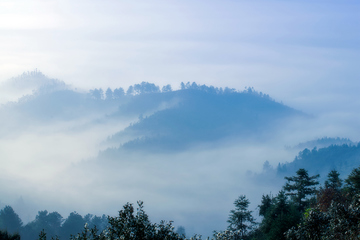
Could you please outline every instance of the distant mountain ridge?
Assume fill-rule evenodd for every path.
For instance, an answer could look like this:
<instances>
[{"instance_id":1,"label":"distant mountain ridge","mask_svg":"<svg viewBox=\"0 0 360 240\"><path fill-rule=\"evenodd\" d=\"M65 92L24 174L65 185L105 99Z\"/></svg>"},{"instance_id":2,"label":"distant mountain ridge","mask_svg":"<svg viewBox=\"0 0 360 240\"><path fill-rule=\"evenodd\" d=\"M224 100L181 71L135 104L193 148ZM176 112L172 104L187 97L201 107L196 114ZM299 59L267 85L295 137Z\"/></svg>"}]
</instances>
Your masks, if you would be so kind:
<instances>
[{"instance_id":1,"label":"distant mountain ridge","mask_svg":"<svg viewBox=\"0 0 360 240\"><path fill-rule=\"evenodd\" d=\"M281 164L279 164L276 170L278 176L291 175L294 173L300 168L304 168L308 170L312 174L320 174L323 180L331 170L336 170L341 173L342 176L346 176L350 173L352 169L359 167L360 163L360 143L356 144L357 145L351 144L335 145L331 145L327 147L317 149L316 147L311 150L306 148L298 154L292 162Z\"/></svg>"},{"instance_id":2,"label":"distant mountain ridge","mask_svg":"<svg viewBox=\"0 0 360 240\"><path fill-rule=\"evenodd\" d=\"M327 147L331 145L344 145L342 144L351 145L356 145L356 143L347 138L338 138L340 137L335 138L327 137L323 137L323 138L305 142L300 143L292 148L299 149L306 149L304 148L313 149L314 147L318 148L322 148Z\"/></svg>"},{"instance_id":3,"label":"distant mountain ridge","mask_svg":"<svg viewBox=\"0 0 360 240\"><path fill-rule=\"evenodd\" d=\"M39 85L38 89L11 104L5 104L0 111L6 111L7 116L13 114L20 123L21 119L27 119L25 125L50 123L56 121L73 121L91 116L95 116L94 124L107 124L124 119L138 119L122 131L113 133L106 141L116 148L137 151L179 151L190 148L197 144L215 142L227 138L238 138L244 140L270 139L276 130L289 123L291 119L307 117L307 115L283 104L276 102L267 95L250 88L240 91L230 88L220 88L192 83L181 83L181 89L174 92L169 84L161 88L155 84L144 82L130 86L126 91L120 87L113 90L109 88L105 91L101 89L92 89L88 91L81 91L72 89L62 81L48 78L40 72L35 71L11 80L20 83L31 78L30 84ZM14 128L17 123L13 122Z\"/></svg>"},{"instance_id":4,"label":"distant mountain ridge","mask_svg":"<svg viewBox=\"0 0 360 240\"><path fill-rule=\"evenodd\" d=\"M307 115L296 110L274 101L269 96L255 91L251 88L241 92L227 88L223 90L214 87L200 86L195 83L184 85L181 90L163 93L162 100L157 99L156 94L144 96L135 96L135 98L143 98L154 98L159 102L169 102L171 99L175 104L168 108L156 112L146 117L140 117L139 121L126 128L126 129L110 137L108 141L113 142L120 141L126 136L132 136L134 139L127 142L120 147L124 149L149 150L149 151L164 150L180 150L185 149L197 142L206 142L217 141L227 137L240 137L244 139L261 138L268 134L274 129L282 123L286 123L290 118L301 117L306 117ZM143 102L149 102L144 99L142 99Z\"/></svg>"}]
</instances>

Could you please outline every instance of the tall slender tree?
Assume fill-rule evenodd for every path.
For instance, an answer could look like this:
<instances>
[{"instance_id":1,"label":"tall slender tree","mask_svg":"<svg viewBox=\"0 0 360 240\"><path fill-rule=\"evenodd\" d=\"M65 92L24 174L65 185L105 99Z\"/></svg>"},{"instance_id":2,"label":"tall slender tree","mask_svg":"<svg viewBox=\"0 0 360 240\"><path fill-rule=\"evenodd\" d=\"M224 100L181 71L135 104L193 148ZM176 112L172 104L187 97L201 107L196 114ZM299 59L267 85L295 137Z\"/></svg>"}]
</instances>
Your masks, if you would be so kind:
<instances>
[{"instance_id":1,"label":"tall slender tree","mask_svg":"<svg viewBox=\"0 0 360 240\"><path fill-rule=\"evenodd\" d=\"M248 199L247 199L245 195L241 195L234 201L235 209L230 211L229 219L228 222L229 224L228 229L234 231L239 231L242 238L245 237L249 230L253 229L255 223L254 219L252 215L252 211L248 210L249 205L250 203Z\"/></svg>"},{"instance_id":2,"label":"tall slender tree","mask_svg":"<svg viewBox=\"0 0 360 240\"><path fill-rule=\"evenodd\" d=\"M301 168L296 172L296 176L288 177L284 177L287 181L283 189L289 193L286 194L292 196L293 200L297 203L300 211L304 211L305 208L308 207L310 200L309 202L308 196L314 195L316 192L316 187L314 187L320 183L315 179L319 178L319 175L309 176L307 170Z\"/></svg>"},{"instance_id":3,"label":"tall slender tree","mask_svg":"<svg viewBox=\"0 0 360 240\"><path fill-rule=\"evenodd\" d=\"M335 170L333 170L328 174L328 178L325 182L325 187L327 188L331 188L335 190L340 190L340 189L342 186L342 179L339 178L340 173Z\"/></svg>"}]
</instances>

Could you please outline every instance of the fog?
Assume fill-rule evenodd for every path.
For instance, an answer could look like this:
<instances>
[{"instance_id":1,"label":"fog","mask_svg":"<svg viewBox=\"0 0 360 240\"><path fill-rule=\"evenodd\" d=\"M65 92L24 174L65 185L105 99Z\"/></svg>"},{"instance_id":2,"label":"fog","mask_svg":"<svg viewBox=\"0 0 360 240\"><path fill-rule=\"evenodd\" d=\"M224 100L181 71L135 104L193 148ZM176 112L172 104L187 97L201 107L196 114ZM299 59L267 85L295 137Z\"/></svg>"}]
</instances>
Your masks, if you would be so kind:
<instances>
[{"instance_id":1,"label":"fog","mask_svg":"<svg viewBox=\"0 0 360 240\"><path fill-rule=\"evenodd\" d=\"M144 201L146 210L153 221L172 220L176 226L184 226L188 234L198 233L208 237L215 230L226 229L229 211L233 208L233 201L242 193L250 199L252 210L256 213L262 194L276 194L284 183L281 179L262 178L263 167L266 160L274 168L280 163L291 162L301 149L293 148L299 143L324 137L344 137L359 141L356 133L359 129L359 115L346 107L339 116L337 110L311 115L289 108L253 91L248 92L208 93L212 88L193 89L201 85L185 85L191 89L177 90L172 92L142 93L135 96L125 96L121 100L92 99L89 92L67 88L45 88L41 85L34 88L31 94L11 103L5 103L1 108L2 136L0 140L0 156L3 171L1 185L1 206L11 204L25 222L34 220L38 210L58 211L64 218L71 212L115 215L126 202ZM233 112L237 101L245 106L250 104L246 114ZM252 116L252 110L259 114L269 114L251 123L246 120ZM27 79L43 77L42 73L36 72L23 75ZM186 119L196 118L195 124L185 121L176 121L181 115ZM225 120L213 118L220 111ZM246 129L236 128L236 124L245 124ZM119 134L124 137L120 139L112 137ZM124 143L132 142L131 149ZM171 136L175 136L180 141L175 141ZM59 81L60 86L68 86Z\"/></svg>"},{"instance_id":2,"label":"fog","mask_svg":"<svg viewBox=\"0 0 360 240\"><path fill-rule=\"evenodd\" d=\"M266 160L275 170L279 163L292 162L300 150L297 144L324 138L348 138L355 143L360 141L359 61L359 2L319 1L315 2L293 1L208 1L204 2L159 0L130 2L107 0L67 1L15 0L0 3L0 100L0 159L2 170L0 185L0 207L10 204L25 222L32 221L39 210L59 211L64 218L71 212L115 215L125 203L143 200L152 221L173 220L175 226L184 226L188 235L196 233L208 236L215 230L223 230L234 200L242 193L249 197L254 215L263 193L277 193L284 183L283 179L265 177L263 167ZM101 89L105 92L108 87L126 90L124 94L113 99L97 98L92 91ZM128 87L136 84L141 91L126 94ZM170 84L173 91L161 92L162 87ZM146 93L141 82L155 91ZM198 83L193 89L192 82Z\"/></svg>"}]
</instances>

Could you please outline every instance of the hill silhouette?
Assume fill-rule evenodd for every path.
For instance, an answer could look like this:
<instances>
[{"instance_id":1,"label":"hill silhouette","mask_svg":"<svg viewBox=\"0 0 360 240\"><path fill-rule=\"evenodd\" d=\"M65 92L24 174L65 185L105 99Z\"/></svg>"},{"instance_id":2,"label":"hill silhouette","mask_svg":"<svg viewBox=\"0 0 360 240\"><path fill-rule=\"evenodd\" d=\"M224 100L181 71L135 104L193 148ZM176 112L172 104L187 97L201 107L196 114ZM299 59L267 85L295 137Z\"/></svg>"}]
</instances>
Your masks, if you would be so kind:
<instances>
[{"instance_id":1,"label":"hill silhouette","mask_svg":"<svg viewBox=\"0 0 360 240\"><path fill-rule=\"evenodd\" d=\"M230 89L223 90L211 87L197 85L194 83L188 87L177 91L162 93L152 93L147 95L135 96L134 102L141 103L147 103L153 99L160 105L160 103L168 103L168 106L146 117L140 116L139 121L131 125L124 130L110 137L108 141L113 142L120 142L127 137L134 138L122 145L120 149L133 149L149 151L166 150L179 150L189 148L195 143L216 141L230 137L241 138L247 140L269 138L276 128L296 117L305 117L306 115L296 110L272 100L269 96L255 91L251 88L241 92Z\"/></svg>"}]
</instances>

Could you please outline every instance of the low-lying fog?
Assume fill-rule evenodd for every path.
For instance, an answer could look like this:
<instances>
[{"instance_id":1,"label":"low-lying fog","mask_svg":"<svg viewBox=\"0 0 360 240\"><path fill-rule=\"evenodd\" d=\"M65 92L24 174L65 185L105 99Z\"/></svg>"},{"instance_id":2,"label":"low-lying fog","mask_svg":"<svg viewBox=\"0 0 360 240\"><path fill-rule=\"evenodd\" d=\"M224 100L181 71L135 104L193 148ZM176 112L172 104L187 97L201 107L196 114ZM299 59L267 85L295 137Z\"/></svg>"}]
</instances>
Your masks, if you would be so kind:
<instances>
[{"instance_id":1,"label":"low-lying fog","mask_svg":"<svg viewBox=\"0 0 360 240\"><path fill-rule=\"evenodd\" d=\"M251 208L256 212L256 206L260 203L262 194L272 193L276 194L284 182L265 182L253 181L254 174L262 173L265 160L275 167L278 163L291 162L300 150L292 147L302 142L326 136L333 137L347 137L354 141L359 141L358 133L360 116L350 108L338 115L339 109L331 109L316 116L312 115L291 121L279 127L274 125L274 129L263 139L239 136L229 136L210 141L195 141L188 147L174 151L148 151L125 149L118 149L119 143L108 142L108 138L139 121L139 116L110 118L118 110L117 106L106 109L85 111L84 116L62 119L56 116L52 119L36 119L31 113L39 104L27 105L27 113L20 107L21 103L3 104L1 119L0 155L2 170L0 185L1 207L7 204L12 206L25 223L34 219L39 210L57 211L65 218L70 212L76 211L84 216L86 213L116 215L126 202L144 201L145 209L152 221L173 220L175 226L184 226L188 235L195 233L209 236L213 230L222 230L226 228L229 211L233 208L233 202L240 194L244 194L251 200ZM305 104L301 110L306 110Z\"/></svg>"}]
</instances>

